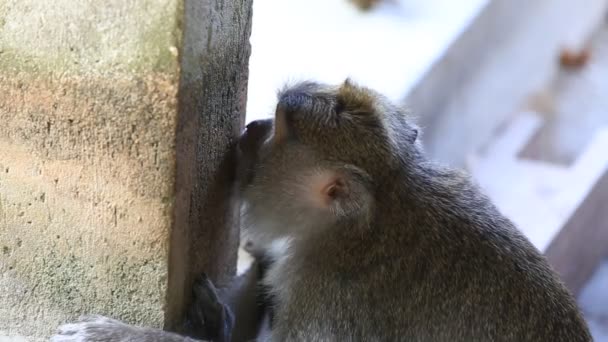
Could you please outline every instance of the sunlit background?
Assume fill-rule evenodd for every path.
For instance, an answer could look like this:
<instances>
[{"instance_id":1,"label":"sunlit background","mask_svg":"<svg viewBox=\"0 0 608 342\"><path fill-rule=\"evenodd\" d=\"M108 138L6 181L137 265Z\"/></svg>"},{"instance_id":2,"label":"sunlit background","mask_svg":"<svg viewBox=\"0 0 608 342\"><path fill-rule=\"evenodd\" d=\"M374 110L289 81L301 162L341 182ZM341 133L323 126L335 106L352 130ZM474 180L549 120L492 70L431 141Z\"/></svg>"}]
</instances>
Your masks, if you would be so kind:
<instances>
[{"instance_id":1,"label":"sunlit background","mask_svg":"<svg viewBox=\"0 0 608 342\"><path fill-rule=\"evenodd\" d=\"M248 94L247 122L272 115L277 91L287 81L310 79L331 83L339 83L349 76L361 83L374 88L396 101L403 100L405 96L486 4L489 0L473 0L453 1L447 0L405 1L396 0L381 2L372 11L362 11L346 0L256 0L253 6L254 16L251 40L252 48Z\"/></svg>"}]
</instances>

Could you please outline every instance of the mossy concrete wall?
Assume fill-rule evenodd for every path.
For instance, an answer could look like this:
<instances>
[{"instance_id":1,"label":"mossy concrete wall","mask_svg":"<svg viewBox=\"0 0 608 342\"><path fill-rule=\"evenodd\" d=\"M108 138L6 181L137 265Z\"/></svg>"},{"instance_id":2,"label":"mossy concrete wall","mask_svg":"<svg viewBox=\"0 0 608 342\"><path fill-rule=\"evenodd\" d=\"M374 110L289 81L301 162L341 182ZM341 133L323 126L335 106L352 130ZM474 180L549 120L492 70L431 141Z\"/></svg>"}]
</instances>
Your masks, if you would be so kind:
<instances>
[{"instance_id":1,"label":"mossy concrete wall","mask_svg":"<svg viewBox=\"0 0 608 342\"><path fill-rule=\"evenodd\" d=\"M70 1L6 0L0 2L0 334L29 336L30 340L49 337L57 325L86 313L106 314L132 323L171 328L180 322L193 274L205 270L219 282L234 271L238 239L236 207L229 199L232 163L227 150L243 124L252 0L146 0Z\"/></svg>"}]
</instances>

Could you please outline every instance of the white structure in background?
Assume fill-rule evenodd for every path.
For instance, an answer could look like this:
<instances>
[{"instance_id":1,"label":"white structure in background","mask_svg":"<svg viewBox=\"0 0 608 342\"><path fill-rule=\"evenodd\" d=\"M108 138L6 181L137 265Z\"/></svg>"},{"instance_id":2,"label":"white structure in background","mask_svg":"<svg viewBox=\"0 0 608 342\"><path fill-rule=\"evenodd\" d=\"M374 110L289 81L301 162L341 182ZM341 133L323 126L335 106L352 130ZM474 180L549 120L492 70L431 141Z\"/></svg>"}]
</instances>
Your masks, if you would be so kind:
<instances>
[{"instance_id":1,"label":"white structure in background","mask_svg":"<svg viewBox=\"0 0 608 342\"><path fill-rule=\"evenodd\" d=\"M380 91L395 101L400 101L484 7L489 0L387 0L371 12L361 12L347 0L255 0L253 6L252 50L248 91L247 122L269 116L273 113L277 90L286 82L309 79L330 83L339 83L348 77Z\"/></svg>"},{"instance_id":2,"label":"white structure in background","mask_svg":"<svg viewBox=\"0 0 608 342\"><path fill-rule=\"evenodd\" d=\"M517 117L504 132L493 140L491 145L483 152L470 158L468 167L476 180L494 202L501 212L511 219L527 236L538 249L544 252L556 235L580 205L595 184L608 168L608 129L599 130L585 150L571 166L566 167L539 161L518 158L519 152L542 124L542 119L535 114L525 113Z\"/></svg>"}]
</instances>

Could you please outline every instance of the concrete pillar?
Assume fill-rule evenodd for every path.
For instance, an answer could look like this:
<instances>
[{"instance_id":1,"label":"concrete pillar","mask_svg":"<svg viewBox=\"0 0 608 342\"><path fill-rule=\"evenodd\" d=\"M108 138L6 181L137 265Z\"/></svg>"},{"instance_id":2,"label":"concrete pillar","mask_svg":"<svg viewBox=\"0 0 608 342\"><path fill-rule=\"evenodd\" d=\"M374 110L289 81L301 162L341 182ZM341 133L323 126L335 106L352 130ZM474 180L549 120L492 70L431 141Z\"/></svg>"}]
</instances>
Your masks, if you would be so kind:
<instances>
[{"instance_id":1,"label":"concrete pillar","mask_svg":"<svg viewBox=\"0 0 608 342\"><path fill-rule=\"evenodd\" d=\"M192 275L205 269L219 283L235 271L238 238L236 205L228 199L233 163L227 152L244 121L251 12L251 0L94 0L72 1L5 0L0 2L0 334L27 336L31 340L48 338L57 325L85 313L106 314L133 323L173 329L179 321L189 294Z\"/></svg>"}]
</instances>

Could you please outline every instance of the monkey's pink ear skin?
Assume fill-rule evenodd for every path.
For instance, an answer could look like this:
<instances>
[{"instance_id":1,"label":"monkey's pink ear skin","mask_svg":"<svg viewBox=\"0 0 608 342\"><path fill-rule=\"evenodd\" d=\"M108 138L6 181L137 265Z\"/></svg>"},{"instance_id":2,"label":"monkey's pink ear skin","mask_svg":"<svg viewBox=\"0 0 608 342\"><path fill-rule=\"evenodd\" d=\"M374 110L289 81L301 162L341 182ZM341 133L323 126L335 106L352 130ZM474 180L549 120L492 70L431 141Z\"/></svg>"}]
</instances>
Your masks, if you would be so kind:
<instances>
[{"instance_id":1,"label":"monkey's pink ear skin","mask_svg":"<svg viewBox=\"0 0 608 342\"><path fill-rule=\"evenodd\" d=\"M329 204L341 196L345 193L346 189L345 185L342 179L338 177L333 178L335 179L330 180L322 190L322 195L325 201Z\"/></svg>"},{"instance_id":2,"label":"monkey's pink ear skin","mask_svg":"<svg viewBox=\"0 0 608 342\"><path fill-rule=\"evenodd\" d=\"M314 207L325 210L329 208L336 199L343 195L346 190L345 184L342 178L335 172L328 170L321 171L316 171L308 176L305 182L305 186L309 203Z\"/></svg>"}]
</instances>

